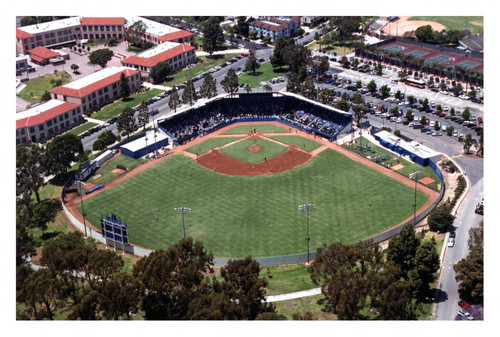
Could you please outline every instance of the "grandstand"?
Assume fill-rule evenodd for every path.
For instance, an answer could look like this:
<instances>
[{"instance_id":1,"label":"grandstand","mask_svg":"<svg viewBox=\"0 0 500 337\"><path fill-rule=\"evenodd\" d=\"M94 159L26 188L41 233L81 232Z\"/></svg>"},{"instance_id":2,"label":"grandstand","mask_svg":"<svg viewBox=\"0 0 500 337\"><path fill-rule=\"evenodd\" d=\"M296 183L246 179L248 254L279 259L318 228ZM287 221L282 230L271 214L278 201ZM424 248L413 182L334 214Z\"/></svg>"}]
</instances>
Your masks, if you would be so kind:
<instances>
[{"instance_id":1,"label":"grandstand","mask_svg":"<svg viewBox=\"0 0 500 337\"><path fill-rule=\"evenodd\" d=\"M232 96L222 95L208 101L204 104L184 111L158 123L160 129L173 139L175 144L183 144L191 140L205 135L232 123L240 121L274 120L335 141L339 135L351 131L352 114L309 100L297 95L288 93L249 93Z\"/></svg>"}]
</instances>

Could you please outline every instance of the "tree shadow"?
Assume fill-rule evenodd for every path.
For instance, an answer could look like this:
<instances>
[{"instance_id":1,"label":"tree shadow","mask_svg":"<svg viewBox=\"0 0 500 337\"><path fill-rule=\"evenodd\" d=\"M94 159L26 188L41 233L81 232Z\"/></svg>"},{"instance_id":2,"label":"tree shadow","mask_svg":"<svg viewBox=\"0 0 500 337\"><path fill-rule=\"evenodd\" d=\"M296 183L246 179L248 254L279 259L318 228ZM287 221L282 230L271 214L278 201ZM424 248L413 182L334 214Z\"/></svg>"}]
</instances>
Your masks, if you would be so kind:
<instances>
[{"instance_id":1,"label":"tree shadow","mask_svg":"<svg viewBox=\"0 0 500 337\"><path fill-rule=\"evenodd\" d=\"M289 71L289 69L287 68L276 68L278 69L273 69L273 72L276 73L285 73Z\"/></svg>"},{"instance_id":2,"label":"tree shadow","mask_svg":"<svg viewBox=\"0 0 500 337\"><path fill-rule=\"evenodd\" d=\"M60 231L57 231L53 232L46 232L42 234L40 238L44 241L51 239L57 236L61 233L63 233Z\"/></svg>"},{"instance_id":3,"label":"tree shadow","mask_svg":"<svg viewBox=\"0 0 500 337\"><path fill-rule=\"evenodd\" d=\"M263 72L256 71L255 73L251 72L247 74L250 76L254 76L257 77L263 74Z\"/></svg>"},{"instance_id":4,"label":"tree shadow","mask_svg":"<svg viewBox=\"0 0 500 337\"><path fill-rule=\"evenodd\" d=\"M125 97L127 98L123 98L122 101L123 102L129 102L134 100L134 98L130 97Z\"/></svg>"},{"instance_id":5,"label":"tree shadow","mask_svg":"<svg viewBox=\"0 0 500 337\"><path fill-rule=\"evenodd\" d=\"M66 183L73 173L74 172L65 172L67 173L57 175L52 178L49 182L51 184L57 186L62 186Z\"/></svg>"},{"instance_id":6,"label":"tree shadow","mask_svg":"<svg viewBox=\"0 0 500 337\"><path fill-rule=\"evenodd\" d=\"M446 301L448 298L448 296L446 292L440 289L434 289L434 298L429 301L431 303L440 303Z\"/></svg>"}]
</instances>

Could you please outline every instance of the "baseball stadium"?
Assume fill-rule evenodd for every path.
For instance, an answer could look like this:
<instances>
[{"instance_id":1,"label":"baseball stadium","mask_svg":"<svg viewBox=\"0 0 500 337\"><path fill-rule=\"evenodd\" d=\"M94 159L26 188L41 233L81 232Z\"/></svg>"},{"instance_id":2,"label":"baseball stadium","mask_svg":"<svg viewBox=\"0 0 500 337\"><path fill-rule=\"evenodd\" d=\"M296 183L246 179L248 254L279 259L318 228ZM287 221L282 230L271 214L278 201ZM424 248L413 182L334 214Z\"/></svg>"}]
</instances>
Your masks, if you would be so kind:
<instances>
[{"instance_id":1,"label":"baseball stadium","mask_svg":"<svg viewBox=\"0 0 500 337\"><path fill-rule=\"evenodd\" d=\"M218 258L240 258L251 255L256 258L299 256L303 262L308 240L312 251L321 246L332 242L353 243L370 238L381 241L397 233L402 225L414 220L415 213L421 215L438 203L442 193L366 158L337 144L337 139L351 135L353 115L290 93L250 93L248 94L222 95L157 122L158 132L169 138L169 147L159 149L154 159L144 160L144 149L140 149L128 159L124 172L91 193L79 195L75 190L75 182L69 182L63 191L66 208L73 222L84 223L95 237L101 237L99 223L103 217L115 214L128 226L128 240L137 253L157 249L165 249L186 236L199 240ZM98 170L117 171L112 158ZM315 206L304 213L299 206L308 204ZM87 191L93 187L93 177L86 180Z\"/></svg>"}]
</instances>

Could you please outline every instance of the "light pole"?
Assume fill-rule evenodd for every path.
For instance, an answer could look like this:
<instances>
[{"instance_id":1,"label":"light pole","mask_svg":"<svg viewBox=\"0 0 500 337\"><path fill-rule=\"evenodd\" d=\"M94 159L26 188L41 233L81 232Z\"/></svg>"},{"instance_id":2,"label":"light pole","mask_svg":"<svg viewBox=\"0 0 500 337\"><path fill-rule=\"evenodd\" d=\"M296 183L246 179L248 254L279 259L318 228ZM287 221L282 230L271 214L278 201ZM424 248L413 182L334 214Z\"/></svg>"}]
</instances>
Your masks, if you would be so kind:
<instances>
[{"instance_id":1,"label":"light pole","mask_svg":"<svg viewBox=\"0 0 500 337\"><path fill-rule=\"evenodd\" d=\"M82 210L83 222L84 227L85 237L87 237L87 233L85 217L84 206L83 201L83 197L81 191L81 185L83 184L85 188L85 183L81 181L76 181L78 184L79 188L79 192L81 200L81 206Z\"/></svg>"},{"instance_id":2,"label":"light pole","mask_svg":"<svg viewBox=\"0 0 500 337\"><path fill-rule=\"evenodd\" d=\"M414 219L413 224L415 227L416 223L416 207L417 189L417 182L418 176L421 172L419 171L414 172L409 174L410 179L414 179L415 181L415 189L414 206L413 204L414 210Z\"/></svg>"},{"instance_id":3,"label":"light pole","mask_svg":"<svg viewBox=\"0 0 500 337\"><path fill-rule=\"evenodd\" d=\"M299 206L299 211L306 211L307 225L307 232L306 236L307 248L307 265L311 264L310 263L309 254L309 243L310 239L309 234L309 220L308 222L309 212L310 210L315 208L315 204L304 204Z\"/></svg>"},{"instance_id":4,"label":"light pole","mask_svg":"<svg viewBox=\"0 0 500 337\"><path fill-rule=\"evenodd\" d=\"M176 213L181 214L182 216L183 231L184 235L184 240L186 239L185 228L184 220L184 216L185 214L189 214L191 211L191 209L186 207L180 206L182 207L179 207L175 208Z\"/></svg>"}]
</instances>

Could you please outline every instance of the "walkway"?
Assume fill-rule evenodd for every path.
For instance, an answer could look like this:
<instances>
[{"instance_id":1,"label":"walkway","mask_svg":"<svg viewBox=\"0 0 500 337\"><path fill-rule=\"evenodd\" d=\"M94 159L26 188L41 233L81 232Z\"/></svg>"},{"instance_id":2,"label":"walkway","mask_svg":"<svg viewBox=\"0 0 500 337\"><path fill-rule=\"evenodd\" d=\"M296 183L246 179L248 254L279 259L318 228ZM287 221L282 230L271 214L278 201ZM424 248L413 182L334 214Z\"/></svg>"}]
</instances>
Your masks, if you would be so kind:
<instances>
[{"instance_id":1,"label":"walkway","mask_svg":"<svg viewBox=\"0 0 500 337\"><path fill-rule=\"evenodd\" d=\"M248 52L248 50L243 48L239 48L237 49L233 49L221 51L217 51L212 54L213 55L214 55L235 54L240 53ZM196 51L196 56L208 56L209 54L209 53L202 51Z\"/></svg>"},{"instance_id":2,"label":"walkway","mask_svg":"<svg viewBox=\"0 0 500 337\"><path fill-rule=\"evenodd\" d=\"M300 298L312 296L321 294L321 288L320 287L316 288L302 291L285 294L274 295L266 297L266 302L268 303L282 301Z\"/></svg>"},{"instance_id":3,"label":"walkway","mask_svg":"<svg viewBox=\"0 0 500 337\"><path fill-rule=\"evenodd\" d=\"M148 87L152 89L157 89L167 91L172 89L172 87L165 86L159 85L154 85L150 83L144 82L141 84L146 87Z\"/></svg>"}]
</instances>

